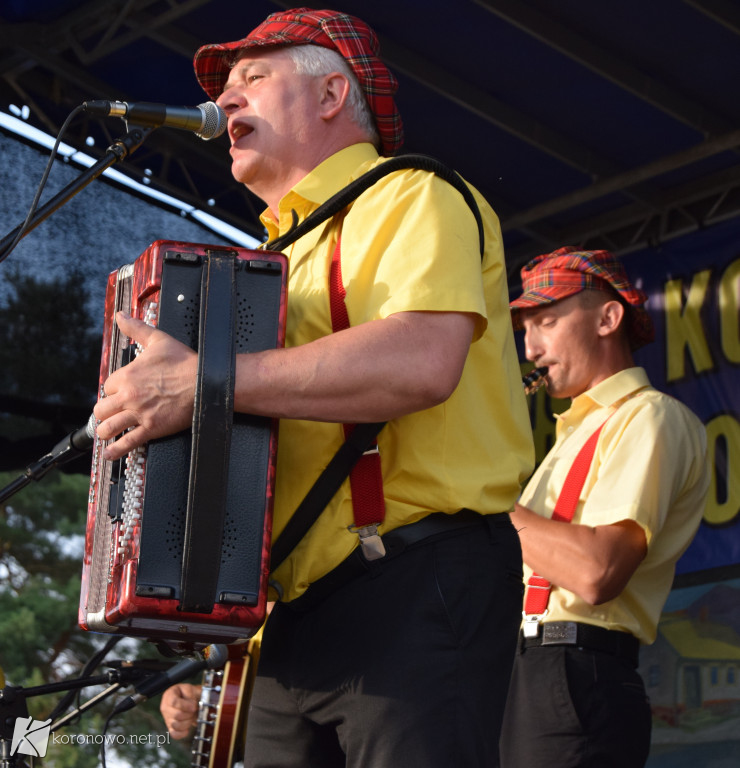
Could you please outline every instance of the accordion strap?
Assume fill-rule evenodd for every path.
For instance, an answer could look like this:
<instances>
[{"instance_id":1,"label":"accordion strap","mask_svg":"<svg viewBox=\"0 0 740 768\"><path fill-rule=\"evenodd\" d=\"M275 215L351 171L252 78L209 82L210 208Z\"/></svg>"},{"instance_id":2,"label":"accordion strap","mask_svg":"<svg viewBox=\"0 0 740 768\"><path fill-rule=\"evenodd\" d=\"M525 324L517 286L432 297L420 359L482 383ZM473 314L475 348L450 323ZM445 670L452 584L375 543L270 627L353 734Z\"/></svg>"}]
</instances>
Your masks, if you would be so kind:
<instances>
[{"instance_id":1,"label":"accordion strap","mask_svg":"<svg viewBox=\"0 0 740 768\"><path fill-rule=\"evenodd\" d=\"M385 510L380 459L375 438L386 422L343 424L345 440L304 498L273 545L271 553L271 569L275 570L291 552L315 521L349 475L350 479L355 527L359 528L383 521ZM349 319L344 300L345 294L341 278L341 237L339 237L333 253L329 279L330 305L333 333L349 327Z\"/></svg>"},{"instance_id":2,"label":"accordion strap","mask_svg":"<svg viewBox=\"0 0 740 768\"><path fill-rule=\"evenodd\" d=\"M316 520L350 473L354 465L372 443L386 422L377 423L360 423L350 434L308 492L273 545L271 550L270 567L273 573L293 550Z\"/></svg>"},{"instance_id":3,"label":"accordion strap","mask_svg":"<svg viewBox=\"0 0 740 768\"><path fill-rule=\"evenodd\" d=\"M180 610L200 613L210 613L215 602L219 570L213 563L220 563L228 486L228 469L233 417L235 366L235 256L229 253L209 252L204 262L201 286L198 368L194 406L189 489L185 523L180 596Z\"/></svg>"},{"instance_id":4,"label":"accordion strap","mask_svg":"<svg viewBox=\"0 0 740 768\"><path fill-rule=\"evenodd\" d=\"M381 178L396 171L407 169L417 169L433 173L456 188L468 205L475 218L478 229L481 259L484 255L485 239L483 221L473 193L457 172L445 165L435 158L420 154L407 154L393 157L374 167L348 184L327 200L301 222L279 237L265 244L265 250L280 251L326 220L341 212L352 202Z\"/></svg>"}]
</instances>

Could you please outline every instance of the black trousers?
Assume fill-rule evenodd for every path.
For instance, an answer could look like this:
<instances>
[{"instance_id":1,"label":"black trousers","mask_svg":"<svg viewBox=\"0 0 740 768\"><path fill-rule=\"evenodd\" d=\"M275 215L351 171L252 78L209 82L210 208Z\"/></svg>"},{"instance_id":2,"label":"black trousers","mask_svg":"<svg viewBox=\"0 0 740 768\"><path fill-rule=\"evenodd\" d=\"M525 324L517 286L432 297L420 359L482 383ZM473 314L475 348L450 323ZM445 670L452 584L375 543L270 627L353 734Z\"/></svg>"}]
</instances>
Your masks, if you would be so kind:
<instances>
[{"instance_id":1,"label":"black trousers","mask_svg":"<svg viewBox=\"0 0 740 768\"><path fill-rule=\"evenodd\" d=\"M544 646L517 651L501 739L500 768L641 768L647 761L650 746L651 712L643 681L636 669L628 661L608 653L570 646Z\"/></svg>"},{"instance_id":2,"label":"black trousers","mask_svg":"<svg viewBox=\"0 0 740 768\"><path fill-rule=\"evenodd\" d=\"M265 626L258 673L249 714L244 763L249 768L412 768L490 767L494 762L520 620L522 595L521 556L518 537L507 515L496 515L494 520L414 545L389 562L339 588L314 608L301 613L284 604L276 605Z\"/></svg>"}]
</instances>

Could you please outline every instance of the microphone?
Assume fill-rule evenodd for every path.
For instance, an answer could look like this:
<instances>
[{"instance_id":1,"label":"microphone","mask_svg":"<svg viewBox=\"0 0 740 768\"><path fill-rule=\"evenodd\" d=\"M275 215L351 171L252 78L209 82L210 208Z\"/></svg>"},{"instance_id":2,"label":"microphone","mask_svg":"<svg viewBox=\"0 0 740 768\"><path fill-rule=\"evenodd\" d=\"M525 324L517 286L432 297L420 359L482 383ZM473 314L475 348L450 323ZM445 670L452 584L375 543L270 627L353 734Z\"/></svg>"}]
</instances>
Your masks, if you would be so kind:
<instances>
[{"instance_id":1,"label":"microphone","mask_svg":"<svg viewBox=\"0 0 740 768\"><path fill-rule=\"evenodd\" d=\"M0 503L4 501L32 481L37 481L44 477L51 469L62 465L81 456L92 448L95 442L97 421L92 413L86 424L69 434L55 445L51 450L39 459L29 464L20 476L5 488L0 489Z\"/></svg>"},{"instance_id":2,"label":"microphone","mask_svg":"<svg viewBox=\"0 0 740 768\"><path fill-rule=\"evenodd\" d=\"M108 101L97 100L83 102L84 110L94 115L105 117L110 116L120 117L136 125L158 127L162 126L192 131L202 139L209 140L222 135L227 127L227 117L223 110L214 102L206 102L195 107L179 107L153 103Z\"/></svg>"},{"instance_id":3,"label":"microphone","mask_svg":"<svg viewBox=\"0 0 740 768\"><path fill-rule=\"evenodd\" d=\"M92 413L86 424L69 434L55 445L50 451L27 467L22 476L24 485L33 480L39 480L53 468L58 467L88 452L93 446L95 442L97 421Z\"/></svg>"},{"instance_id":4,"label":"microphone","mask_svg":"<svg viewBox=\"0 0 740 768\"><path fill-rule=\"evenodd\" d=\"M224 645L210 645L194 658L184 659L163 672L159 672L148 677L139 684L134 684L136 693L126 697L114 709L111 716L127 711L142 702L162 692L169 687L188 678L195 673L207 669L216 669L224 666L228 658L228 648Z\"/></svg>"},{"instance_id":5,"label":"microphone","mask_svg":"<svg viewBox=\"0 0 740 768\"><path fill-rule=\"evenodd\" d=\"M91 449L95 442L97 420L91 413L86 424L68 435L65 439L61 441L52 449L51 454L57 461L54 463L59 463L58 459L69 450L75 451L78 453L84 453Z\"/></svg>"}]
</instances>

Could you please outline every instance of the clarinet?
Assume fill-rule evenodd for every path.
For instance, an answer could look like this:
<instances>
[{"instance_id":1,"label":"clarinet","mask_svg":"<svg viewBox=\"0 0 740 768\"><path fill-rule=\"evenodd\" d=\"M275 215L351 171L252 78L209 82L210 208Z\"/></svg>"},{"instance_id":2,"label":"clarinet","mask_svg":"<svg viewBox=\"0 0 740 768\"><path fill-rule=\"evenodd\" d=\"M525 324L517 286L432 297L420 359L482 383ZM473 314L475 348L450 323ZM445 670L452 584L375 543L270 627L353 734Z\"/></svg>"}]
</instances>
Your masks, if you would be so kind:
<instances>
[{"instance_id":1,"label":"clarinet","mask_svg":"<svg viewBox=\"0 0 740 768\"><path fill-rule=\"evenodd\" d=\"M532 371L522 378L525 394L529 395L535 393L546 381L546 375L548 371L547 365L533 369Z\"/></svg>"}]
</instances>

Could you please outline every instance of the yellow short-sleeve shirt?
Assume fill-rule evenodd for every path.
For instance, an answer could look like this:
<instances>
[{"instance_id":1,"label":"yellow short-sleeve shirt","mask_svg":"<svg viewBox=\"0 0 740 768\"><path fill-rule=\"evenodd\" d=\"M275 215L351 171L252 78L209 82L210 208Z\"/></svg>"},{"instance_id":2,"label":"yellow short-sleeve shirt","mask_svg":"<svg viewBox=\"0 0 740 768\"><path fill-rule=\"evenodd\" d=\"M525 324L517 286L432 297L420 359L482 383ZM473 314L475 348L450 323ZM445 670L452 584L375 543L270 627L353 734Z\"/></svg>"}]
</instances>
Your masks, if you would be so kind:
<instances>
[{"instance_id":1,"label":"yellow short-sleeve shirt","mask_svg":"<svg viewBox=\"0 0 740 768\"><path fill-rule=\"evenodd\" d=\"M426 171L402 170L383 178L354 202L341 225L341 267L350 325L354 326L406 311L466 312L478 317L475 336L458 388L444 404L390 421L378 436L387 512L381 533L415 521L434 511L453 512L466 507L485 514L509 511L533 465L533 445L509 315L507 282L498 219L480 195L476 195L485 226L485 257L481 259L477 227L472 213L455 187ZM337 220L331 220L311 231L284 250L289 260L287 346L303 345L332 332L328 288L330 260L339 234ZM280 422L273 536L278 536L296 507L344 440L341 424L284 419ZM349 485L346 481L327 509L273 577L280 585L283 600L291 600L339 563L357 546L358 536L347 529L353 522ZM281 200L278 222L267 213L262 216L270 239L286 231L353 179L381 161L371 144L356 144L331 156Z\"/></svg>"},{"instance_id":2,"label":"yellow short-sleeve shirt","mask_svg":"<svg viewBox=\"0 0 740 768\"><path fill-rule=\"evenodd\" d=\"M648 553L619 597L593 607L569 591L553 585L545 621L579 621L631 633L647 644L655 639L658 620L672 583L677 560L689 545L701 521L709 480L705 427L693 413L677 400L651 387L643 368L632 368L619 372L573 400L571 407L557 417L557 441L526 486L521 499L522 505L550 518L572 463L587 439L604 423L572 523L593 526L613 524L623 520L634 520L645 530ZM525 564L525 583L533 572Z\"/></svg>"}]
</instances>

